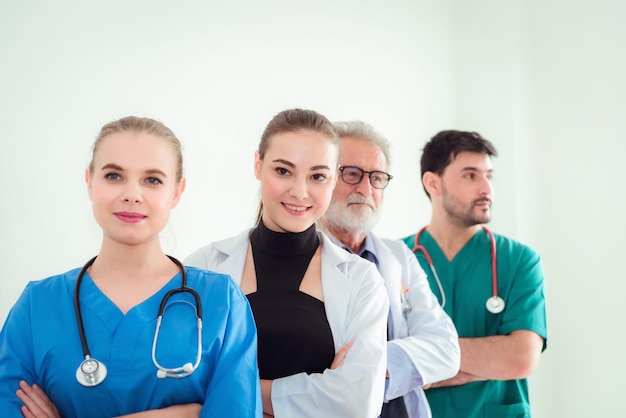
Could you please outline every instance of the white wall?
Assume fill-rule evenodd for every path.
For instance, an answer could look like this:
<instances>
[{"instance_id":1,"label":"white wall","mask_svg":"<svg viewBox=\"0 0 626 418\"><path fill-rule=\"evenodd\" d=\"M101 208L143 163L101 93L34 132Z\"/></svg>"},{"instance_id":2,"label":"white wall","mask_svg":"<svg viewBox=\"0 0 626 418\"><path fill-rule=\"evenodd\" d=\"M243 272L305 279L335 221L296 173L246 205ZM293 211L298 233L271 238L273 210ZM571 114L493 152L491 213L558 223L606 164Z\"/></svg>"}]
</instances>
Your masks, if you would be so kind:
<instances>
[{"instance_id":1,"label":"white wall","mask_svg":"<svg viewBox=\"0 0 626 418\"><path fill-rule=\"evenodd\" d=\"M496 0L288 1L130 1L88 2L65 0L52 4L30 0L0 4L0 175L5 184L0 212L0 325L26 283L79 266L99 249L100 232L93 219L83 180L91 143L102 124L130 113L164 120L184 142L188 188L162 239L166 251L181 258L209 241L231 235L253 223L259 189L251 169L253 152L265 124L277 111L296 106L315 109L335 120L359 118L368 121L393 140L393 183L387 190L385 216L377 231L392 238L407 235L428 221L429 205L420 187L418 160L422 144L441 128L474 129L493 141L499 149L493 228L532 245L543 255L548 296L549 345L531 382L531 400L535 418L606 416L626 416L626 409L620 401L625 347L619 296L624 290L625 275L616 262L622 258L625 194L623 114L626 107L625 28L619 23L626 11L620 1L575 2L562 0L501 2Z\"/></svg>"},{"instance_id":2,"label":"white wall","mask_svg":"<svg viewBox=\"0 0 626 418\"><path fill-rule=\"evenodd\" d=\"M626 12L626 4L620 1L574 2L561 0L504 2L482 0L470 2L458 1L454 4L455 55L457 59L457 125L472 127L495 141L502 155L496 160L496 204L494 208L494 227L534 246L542 255L546 274L549 344L538 369L530 380L534 417L571 418L595 416L626 417L626 407L622 401L622 377L626 370L622 299L626 276L619 262L623 257L626 224L622 213L626 200L623 160L626 144L623 125L626 106L626 29L622 22Z\"/></svg>"}]
</instances>

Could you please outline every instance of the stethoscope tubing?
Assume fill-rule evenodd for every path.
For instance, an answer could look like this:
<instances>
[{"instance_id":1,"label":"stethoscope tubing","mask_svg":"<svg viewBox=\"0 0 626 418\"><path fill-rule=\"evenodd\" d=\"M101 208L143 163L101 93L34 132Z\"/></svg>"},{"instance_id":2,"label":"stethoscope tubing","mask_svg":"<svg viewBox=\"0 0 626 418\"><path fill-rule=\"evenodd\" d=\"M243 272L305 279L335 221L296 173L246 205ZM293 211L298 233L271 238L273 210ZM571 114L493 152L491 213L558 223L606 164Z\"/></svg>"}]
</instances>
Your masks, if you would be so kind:
<instances>
[{"instance_id":1,"label":"stethoscope tubing","mask_svg":"<svg viewBox=\"0 0 626 418\"><path fill-rule=\"evenodd\" d=\"M202 347L202 306L199 294L193 288L187 287L187 277L186 270L180 261L170 255L166 256L178 267L181 272L182 280L181 287L168 291L163 298L160 304L157 316L156 327L152 349L152 356L153 362L158 370L157 377L171 377L178 378L185 377L193 373L199 365L201 359ZM194 309L196 313L197 331L198 335L197 339L198 345L195 363L192 366L189 362L183 366L175 368L166 368L160 365L156 359L156 348L161 321L169 299L173 295L182 292L189 293L194 297L195 303ZM78 274L74 290L74 305L77 322L77 326L83 351L84 359L77 371L77 378L80 383L85 386L95 386L102 382L106 377L106 368L103 363L91 358L83 322L79 296L81 284L84 276L88 269L93 264L98 256L94 256L83 266ZM91 360L90 365L93 365L98 372L82 374L86 372L81 372L83 365Z\"/></svg>"},{"instance_id":2,"label":"stethoscope tubing","mask_svg":"<svg viewBox=\"0 0 626 418\"><path fill-rule=\"evenodd\" d=\"M87 261L78 274L74 290L74 306L76 315L77 323L78 330L81 341L83 352L85 358L90 358L90 353L87 342L83 323L79 297L80 290L80 286L83 278L88 268L93 264L97 257L95 256L88 261Z\"/></svg>"},{"instance_id":3,"label":"stethoscope tubing","mask_svg":"<svg viewBox=\"0 0 626 418\"><path fill-rule=\"evenodd\" d=\"M422 252L437 283L441 296L442 294L441 308L445 307L446 302L446 298L444 290L431 256L426 248L419 244L419 240L424 230L428 227L426 225L419 230L415 236L412 252L416 254L417 250ZM493 300L499 300L498 293L497 266L496 245L494 236L490 229L483 225L481 225L482 229L489 235L491 248L492 292L492 296Z\"/></svg>"}]
</instances>

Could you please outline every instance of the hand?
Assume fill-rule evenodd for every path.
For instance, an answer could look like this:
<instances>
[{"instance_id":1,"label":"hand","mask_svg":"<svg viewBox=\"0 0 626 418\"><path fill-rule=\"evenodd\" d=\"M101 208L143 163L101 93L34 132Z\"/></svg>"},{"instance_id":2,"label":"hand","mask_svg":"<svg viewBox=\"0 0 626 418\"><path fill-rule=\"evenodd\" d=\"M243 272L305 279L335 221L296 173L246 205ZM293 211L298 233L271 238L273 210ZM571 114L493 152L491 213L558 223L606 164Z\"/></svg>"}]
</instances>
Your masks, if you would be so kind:
<instances>
[{"instance_id":1,"label":"hand","mask_svg":"<svg viewBox=\"0 0 626 418\"><path fill-rule=\"evenodd\" d=\"M22 380L19 385L21 387L16 392L17 397L25 404L21 409L22 415L26 418L60 418L60 415L57 409L53 403L39 386L35 384L31 386L27 382Z\"/></svg>"},{"instance_id":2,"label":"hand","mask_svg":"<svg viewBox=\"0 0 626 418\"><path fill-rule=\"evenodd\" d=\"M332 370L336 369L343 365L344 362L346 357L349 350L353 345L355 341L351 341L345 345L336 353L330 368Z\"/></svg>"},{"instance_id":3,"label":"hand","mask_svg":"<svg viewBox=\"0 0 626 418\"><path fill-rule=\"evenodd\" d=\"M483 381L487 379L478 377L462 371L459 371L456 376L452 377L452 378L430 384L428 387L431 388L436 388L463 385L471 382L478 381ZM427 389L426 385L422 388Z\"/></svg>"}]
</instances>

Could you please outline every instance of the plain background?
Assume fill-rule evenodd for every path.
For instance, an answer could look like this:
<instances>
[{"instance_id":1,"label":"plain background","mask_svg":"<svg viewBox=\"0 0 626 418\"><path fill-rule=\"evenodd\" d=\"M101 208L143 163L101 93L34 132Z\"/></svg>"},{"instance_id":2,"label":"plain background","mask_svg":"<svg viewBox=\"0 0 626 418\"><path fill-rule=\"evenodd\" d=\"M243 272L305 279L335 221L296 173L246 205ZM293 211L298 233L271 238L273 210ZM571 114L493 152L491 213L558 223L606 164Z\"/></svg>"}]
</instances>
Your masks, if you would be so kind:
<instances>
[{"instance_id":1,"label":"plain background","mask_svg":"<svg viewBox=\"0 0 626 418\"><path fill-rule=\"evenodd\" d=\"M166 123L183 141L188 188L162 236L165 251L180 258L211 241L236 234L253 223L258 201L258 184L252 172L253 154L266 123L279 111L292 107L311 108L334 120L363 119L393 141L392 182L387 190L383 218L376 231L385 237L404 237L428 222L430 207L420 185L418 161L422 145L440 129L476 130L497 145L493 230L529 244L541 253L545 268L548 303L549 346L529 383L535 418L626 417L622 391L626 348L621 297L626 276L622 267L625 228L624 117L626 108L625 3L619 0L579 1L425 0L211 1L0 1L0 175L2 179L0 285L0 324L28 281L40 279L81 265L99 250L100 230L93 218L83 179L93 140L104 123L130 114L153 117Z\"/></svg>"}]
</instances>

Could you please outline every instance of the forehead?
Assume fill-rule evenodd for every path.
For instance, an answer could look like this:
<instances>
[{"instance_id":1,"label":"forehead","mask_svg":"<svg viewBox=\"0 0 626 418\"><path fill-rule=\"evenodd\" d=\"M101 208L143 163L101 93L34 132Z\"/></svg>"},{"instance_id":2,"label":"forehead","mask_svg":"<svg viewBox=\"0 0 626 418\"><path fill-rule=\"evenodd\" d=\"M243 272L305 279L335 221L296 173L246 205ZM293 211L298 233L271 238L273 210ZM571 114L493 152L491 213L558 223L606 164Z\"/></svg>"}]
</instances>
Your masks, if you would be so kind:
<instances>
[{"instance_id":1,"label":"forehead","mask_svg":"<svg viewBox=\"0 0 626 418\"><path fill-rule=\"evenodd\" d=\"M143 132L127 131L110 134L103 138L98 145L94 153L94 160L98 161L104 164L113 163L124 165L138 165L163 166L163 168L176 164L176 155L170 143L164 138Z\"/></svg>"},{"instance_id":2,"label":"forehead","mask_svg":"<svg viewBox=\"0 0 626 418\"><path fill-rule=\"evenodd\" d=\"M341 138L341 166L356 166L369 171L374 170L378 170L383 171L387 169L387 163L385 155L379 146L375 144L353 136L345 136Z\"/></svg>"},{"instance_id":3,"label":"forehead","mask_svg":"<svg viewBox=\"0 0 626 418\"><path fill-rule=\"evenodd\" d=\"M317 132L305 131L297 132L284 132L276 134L272 137L268 148L265 155L264 160L271 161L275 159L283 159L298 164L309 165L327 165L332 168L337 165L338 153L338 146L329 138L323 134Z\"/></svg>"},{"instance_id":4,"label":"forehead","mask_svg":"<svg viewBox=\"0 0 626 418\"><path fill-rule=\"evenodd\" d=\"M492 160L488 154L482 153L463 151L456 155L456 156L448 166L446 170L457 171L467 170L469 169L485 171L489 171L493 170Z\"/></svg>"}]
</instances>

